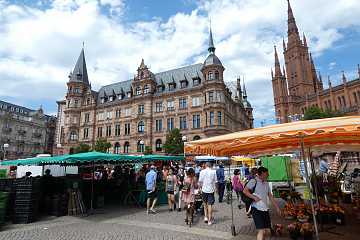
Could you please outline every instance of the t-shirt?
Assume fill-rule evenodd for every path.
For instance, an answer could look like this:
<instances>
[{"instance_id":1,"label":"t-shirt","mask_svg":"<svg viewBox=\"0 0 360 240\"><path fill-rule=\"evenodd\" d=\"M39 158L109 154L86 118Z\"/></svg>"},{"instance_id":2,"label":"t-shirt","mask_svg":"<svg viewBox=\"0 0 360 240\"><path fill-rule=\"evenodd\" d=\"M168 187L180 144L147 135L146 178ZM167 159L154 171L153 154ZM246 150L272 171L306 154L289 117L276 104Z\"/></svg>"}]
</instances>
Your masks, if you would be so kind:
<instances>
[{"instance_id":1,"label":"t-shirt","mask_svg":"<svg viewBox=\"0 0 360 240\"><path fill-rule=\"evenodd\" d=\"M262 201L254 202L250 205L260 211L268 211L269 209L268 199L268 195L270 191L269 183L267 181L263 181L257 177L256 176L256 180L254 179L252 179L247 183L246 187L251 190L254 188L256 182L256 186L253 195L254 195L258 196L261 200Z\"/></svg>"},{"instance_id":2,"label":"t-shirt","mask_svg":"<svg viewBox=\"0 0 360 240\"><path fill-rule=\"evenodd\" d=\"M216 171L217 179L218 183L223 183L225 182L225 178L224 169L223 167L219 167Z\"/></svg>"},{"instance_id":3,"label":"t-shirt","mask_svg":"<svg viewBox=\"0 0 360 240\"><path fill-rule=\"evenodd\" d=\"M215 185L217 181L216 171L210 168L205 168L207 169L203 170L200 172L199 181L201 183L202 187L202 192L207 193L214 193L215 191Z\"/></svg>"},{"instance_id":4,"label":"t-shirt","mask_svg":"<svg viewBox=\"0 0 360 240\"><path fill-rule=\"evenodd\" d=\"M322 173L327 173L328 171L328 169L329 167L327 162L323 160L321 160L319 166L319 171Z\"/></svg>"},{"instance_id":5,"label":"t-shirt","mask_svg":"<svg viewBox=\"0 0 360 240\"><path fill-rule=\"evenodd\" d=\"M156 185L156 182L157 174L154 170L150 170L146 175L146 180L145 178L146 186L146 190L148 191L152 191L154 186Z\"/></svg>"}]
</instances>

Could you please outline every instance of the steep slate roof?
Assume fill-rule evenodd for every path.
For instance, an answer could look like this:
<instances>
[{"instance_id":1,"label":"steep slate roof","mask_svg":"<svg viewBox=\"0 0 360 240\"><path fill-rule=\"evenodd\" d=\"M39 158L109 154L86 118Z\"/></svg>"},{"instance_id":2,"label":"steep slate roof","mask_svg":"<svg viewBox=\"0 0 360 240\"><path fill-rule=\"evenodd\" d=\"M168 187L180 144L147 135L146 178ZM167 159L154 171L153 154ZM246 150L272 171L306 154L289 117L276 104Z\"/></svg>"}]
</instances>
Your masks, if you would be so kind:
<instances>
[{"instance_id":1,"label":"steep slate roof","mask_svg":"<svg viewBox=\"0 0 360 240\"><path fill-rule=\"evenodd\" d=\"M85 58L84 51L84 49L82 49L82 50L74 68L73 72L70 75L70 82L82 82L88 85L89 85L88 75L87 70ZM77 74L81 74L81 78L79 79L77 78Z\"/></svg>"},{"instance_id":2,"label":"steep slate roof","mask_svg":"<svg viewBox=\"0 0 360 240\"><path fill-rule=\"evenodd\" d=\"M164 84L166 88L161 92L155 92L154 96L158 96L164 93L169 92L169 88L168 84L175 82L176 86L175 90L170 92L174 92L180 90L180 82L186 78L188 82L187 88L193 88L193 83L192 79L199 77L204 82L204 78L201 71L203 64L200 63L171 70L158 73L155 74L155 81L157 86ZM124 99L128 98L126 94L128 92L131 90L131 84L133 79L128 80L112 84L101 87L98 93L98 103L101 103L101 99L104 95L109 96L113 96L113 90L116 94L120 94L122 90L125 94ZM117 99L113 101L122 101Z\"/></svg>"},{"instance_id":3,"label":"steep slate roof","mask_svg":"<svg viewBox=\"0 0 360 240\"><path fill-rule=\"evenodd\" d=\"M37 110L33 110L25 107L14 104L0 100L0 110L2 110L8 112L14 112L18 115L27 116L31 116L37 112ZM47 120L55 117L48 115L44 114L44 116Z\"/></svg>"}]
</instances>

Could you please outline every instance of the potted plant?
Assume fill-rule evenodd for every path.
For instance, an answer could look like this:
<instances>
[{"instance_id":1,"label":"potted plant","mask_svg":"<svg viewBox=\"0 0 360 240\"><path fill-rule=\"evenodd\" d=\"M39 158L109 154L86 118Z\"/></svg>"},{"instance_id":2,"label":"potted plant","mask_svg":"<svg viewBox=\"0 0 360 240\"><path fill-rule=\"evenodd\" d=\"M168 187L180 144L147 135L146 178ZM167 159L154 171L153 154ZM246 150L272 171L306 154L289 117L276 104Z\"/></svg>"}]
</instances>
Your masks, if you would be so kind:
<instances>
[{"instance_id":1,"label":"potted plant","mask_svg":"<svg viewBox=\"0 0 360 240\"><path fill-rule=\"evenodd\" d=\"M309 223L303 223L301 226L301 227L300 231L302 236L303 236L304 240L312 240L313 238L314 229L313 231L313 225Z\"/></svg>"},{"instance_id":2,"label":"potted plant","mask_svg":"<svg viewBox=\"0 0 360 240\"><path fill-rule=\"evenodd\" d=\"M300 231L301 227L298 223L292 223L287 226L287 229L289 233L290 238L294 240L298 239L301 235Z\"/></svg>"}]
</instances>

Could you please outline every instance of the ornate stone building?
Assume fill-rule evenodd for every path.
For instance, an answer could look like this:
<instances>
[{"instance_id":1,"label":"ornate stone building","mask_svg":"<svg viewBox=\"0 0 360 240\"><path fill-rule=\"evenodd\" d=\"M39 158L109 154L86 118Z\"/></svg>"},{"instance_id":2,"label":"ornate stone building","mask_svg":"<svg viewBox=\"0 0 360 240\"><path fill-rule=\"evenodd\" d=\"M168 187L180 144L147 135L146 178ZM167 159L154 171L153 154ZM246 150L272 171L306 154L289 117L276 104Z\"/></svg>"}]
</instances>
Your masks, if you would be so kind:
<instances>
[{"instance_id":1,"label":"ornate stone building","mask_svg":"<svg viewBox=\"0 0 360 240\"><path fill-rule=\"evenodd\" d=\"M285 68L281 69L276 46L275 49L275 71L272 70L272 82L276 117L278 122L283 123L299 119L309 107L316 106L324 110L328 110L341 112L346 115L356 115L360 114L360 78L350 81L347 80L344 71L342 75L342 84L337 86L332 86L330 78L328 80L329 89L324 89L321 75L317 73L313 59L308 47L305 34L301 40L299 33L290 3L288 0L288 39L287 44L283 40L283 47L285 63ZM360 67L358 66L359 77L360 77Z\"/></svg>"},{"instance_id":2,"label":"ornate stone building","mask_svg":"<svg viewBox=\"0 0 360 240\"><path fill-rule=\"evenodd\" d=\"M7 159L15 159L31 157L41 153L52 153L54 143L56 118L44 114L42 108L37 110L33 110L6 102L0 100L0 159L6 158ZM5 149L4 144L7 146Z\"/></svg>"},{"instance_id":3,"label":"ornate stone building","mask_svg":"<svg viewBox=\"0 0 360 240\"><path fill-rule=\"evenodd\" d=\"M146 146L151 147L153 152L163 152L162 146L165 141L167 131L176 128L180 129L182 133L189 141L251 128L253 127L253 119L252 108L247 98L246 90L242 91L240 80L237 80L237 87L236 96L232 96L231 92L224 82L223 73L225 69L215 52L212 34L210 29L208 55L205 62L154 74L142 60L133 79L116 83L101 87L99 91L92 90L88 77L85 58L83 48L67 84L68 90L64 101L58 101L57 150L60 154L69 152L80 143L94 144L97 139L106 138L112 145L111 153L132 153L143 152Z\"/></svg>"}]
</instances>

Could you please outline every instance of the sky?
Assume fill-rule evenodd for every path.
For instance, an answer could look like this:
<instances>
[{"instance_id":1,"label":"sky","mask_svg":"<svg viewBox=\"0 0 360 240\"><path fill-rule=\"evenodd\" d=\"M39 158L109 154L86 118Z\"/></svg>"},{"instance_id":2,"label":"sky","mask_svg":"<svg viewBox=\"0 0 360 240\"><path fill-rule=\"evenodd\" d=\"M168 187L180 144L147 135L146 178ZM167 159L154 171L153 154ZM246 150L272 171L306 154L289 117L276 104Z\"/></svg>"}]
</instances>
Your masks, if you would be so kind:
<instances>
[{"instance_id":1,"label":"sky","mask_svg":"<svg viewBox=\"0 0 360 240\"><path fill-rule=\"evenodd\" d=\"M271 69L274 65L274 44L282 52L282 38L286 39L287 23L287 0L94 0L0 0L0 99L31 108L36 109L41 105L47 114L57 114L57 105L55 101L64 99L69 72L73 69L84 42L89 78L95 91L104 85L126 80L132 78L143 57L153 73L205 61L207 54L209 23L210 18L217 54L225 67L224 80L232 87L238 76L242 76L246 83L248 97L254 109L255 126L274 123L274 112L271 82ZM357 66L360 49L360 0L291 0L299 31L305 34L317 68L325 80L330 75L333 86L341 83L340 73L344 70L348 79L358 78Z\"/></svg>"}]
</instances>

